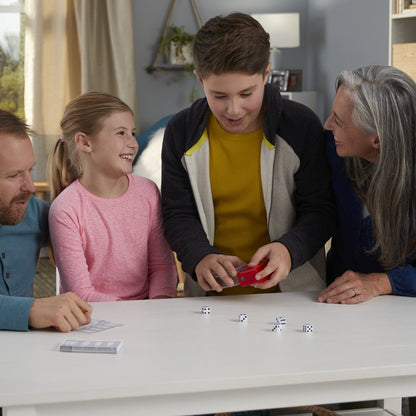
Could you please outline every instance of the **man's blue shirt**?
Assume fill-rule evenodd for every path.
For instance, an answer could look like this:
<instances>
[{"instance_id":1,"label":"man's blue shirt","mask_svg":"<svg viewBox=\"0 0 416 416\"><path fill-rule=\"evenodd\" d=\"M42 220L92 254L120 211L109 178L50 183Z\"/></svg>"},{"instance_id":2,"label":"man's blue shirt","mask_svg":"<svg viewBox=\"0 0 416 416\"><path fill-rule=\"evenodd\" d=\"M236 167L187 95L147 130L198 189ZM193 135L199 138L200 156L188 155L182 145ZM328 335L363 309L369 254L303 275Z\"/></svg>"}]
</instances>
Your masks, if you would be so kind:
<instances>
[{"instance_id":1,"label":"man's blue shirt","mask_svg":"<svg viewBox=\"0 0 416 416\"><path fill-rule=\"evenodd\" d=\"M46 246L48 241L48 216L49 204L33 196L29 201L25 216L22 222L14 226L0 225L0 269L1 273L0 284L0 329L19 330L28 330L28 322L29 314L33 301L33 280L36 270L40 249Z\"/></svg>"}]
</instances>

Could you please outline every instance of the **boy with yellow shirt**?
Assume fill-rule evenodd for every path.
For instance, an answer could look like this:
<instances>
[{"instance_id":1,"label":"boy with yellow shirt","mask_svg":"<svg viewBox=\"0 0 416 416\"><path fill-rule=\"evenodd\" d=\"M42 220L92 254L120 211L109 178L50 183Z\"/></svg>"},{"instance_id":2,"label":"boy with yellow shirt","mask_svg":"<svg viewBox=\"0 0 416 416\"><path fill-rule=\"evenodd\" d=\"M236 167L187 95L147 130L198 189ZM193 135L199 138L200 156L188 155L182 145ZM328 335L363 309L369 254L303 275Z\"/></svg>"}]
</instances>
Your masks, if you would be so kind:
<instances>
[{"instance_id":1,"label":"boy with yellow shirt","mask_svg":"<svg viewBox=\"0 0 416 416\"><path fill-rule=\"evenodd\" d=\"M234 13L224 17L218 16L211 19L198 31L194 43L195 72L207 96L171 118L166 128L162 154L162 204L165 232L172 249L176 252L186 274L185 295L199 295L213 290L219 294L257 293L266 291L309 290L321 290L324 286L324 244L331 236L336 217L325 152L323 127L315 114L303 105L282 98L276 85L267 83L270 70L269 55L269 36L255 19L243 13ZM271 275L270 280L243 288L234 286L238 268L246 265L253 266L266 259L269 263L255 278Z\"/></svg>"}]
</instances>

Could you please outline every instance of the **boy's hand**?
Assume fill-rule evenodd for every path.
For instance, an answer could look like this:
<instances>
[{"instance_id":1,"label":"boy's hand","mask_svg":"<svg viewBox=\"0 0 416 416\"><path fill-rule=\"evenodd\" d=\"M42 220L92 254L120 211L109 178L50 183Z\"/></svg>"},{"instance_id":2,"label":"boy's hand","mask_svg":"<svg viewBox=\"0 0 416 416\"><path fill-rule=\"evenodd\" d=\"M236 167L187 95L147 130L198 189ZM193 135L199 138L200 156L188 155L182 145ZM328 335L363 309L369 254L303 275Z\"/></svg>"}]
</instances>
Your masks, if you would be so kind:
<instances>
[{"instance_id":1,"label":"boy's hand","mask_svg":"<svg viewBox=\"0 0 416 416\"><path fill-rule=\"evenodd\" d=\"M73 293L69 292L61 295L43 298L35 299L32 305L29 315L29 326L36 328L41 328L54 327L61 332L69 332L77 328L82 325L90 323L91 319L92 307Z\"/></svg>"},{"instance_id":2,"label":"boy's hand","mask_svg":"<svg viewBox=\"0 0 416 416\"><path fill-rule=\"evenodd\" d=\"M230 287L234 286L234 280L230 277L234 277L238 274L236 269L246 265L247 264L235 256L229 256L218 254L209 254L200 261L196 267L195 271L197 276L198 283L204 291L215 290L220 293L223 289L221 284L217 281L218 277L226 286Z\"/></svg>"},{"instance_id":3,"label":"boy's hand","mask_svg":"<svg viewBox=\"0 0 416 416\"><path fill-rule=\"evenodd\" d=\"M291 269L291 257L289 251L283 244L274 242L260 247L253 256L248 266L251 267L255 266L264 259L268 260L268 263L266 267L256 275L256 279L260 280L262 278L271 274L270 280L252 285L253 287L261 289L267 289L277 285L281 281L287 277Z\"/></svg>"}]
</instances>

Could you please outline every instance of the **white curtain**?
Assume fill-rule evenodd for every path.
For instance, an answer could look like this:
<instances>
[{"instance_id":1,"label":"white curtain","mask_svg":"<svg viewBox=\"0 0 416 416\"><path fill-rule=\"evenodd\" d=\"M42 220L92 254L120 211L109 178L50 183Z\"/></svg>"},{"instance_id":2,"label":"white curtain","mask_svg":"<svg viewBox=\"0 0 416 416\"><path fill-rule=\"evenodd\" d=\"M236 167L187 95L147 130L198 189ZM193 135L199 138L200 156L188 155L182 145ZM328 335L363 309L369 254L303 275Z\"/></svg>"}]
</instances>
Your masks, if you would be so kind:
<instances>
[{"instance_id":1,"label":"white curtain","mask_svg":"<svg viewBox=\"0 0 416 416\"><path fill-rule=\"evenodd\" d=\"M25 0L26 27L25 40L25 112L27 121L39 135L33 138L37 165L34 171L34 180L41 180L45 179L45 168L47 156L53 147L60 133L59 125L65 106L69 100L85 92L94 90L108 93L118 96L136 112L137 105L134 60L132 0Z\"/></svg>"}]
</instances>

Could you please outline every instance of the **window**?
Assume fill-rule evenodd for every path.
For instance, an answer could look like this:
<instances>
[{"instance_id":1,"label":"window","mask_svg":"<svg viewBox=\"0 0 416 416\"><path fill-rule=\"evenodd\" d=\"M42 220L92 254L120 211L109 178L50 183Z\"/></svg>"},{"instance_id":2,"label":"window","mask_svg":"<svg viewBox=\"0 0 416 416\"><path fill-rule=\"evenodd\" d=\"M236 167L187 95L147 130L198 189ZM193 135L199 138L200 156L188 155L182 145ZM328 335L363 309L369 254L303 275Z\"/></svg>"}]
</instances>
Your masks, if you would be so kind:
<instances>
[{"instance_id":1,"label":"window","mask_svg":"<svg viewBox=\"0 0 416 416\"><path fill-rule=\"evenodd\" d=\"M0 0L0 108L6 110L10 111L24 119L24 20L24 0Z\"/></svg>"}]
</instances>

